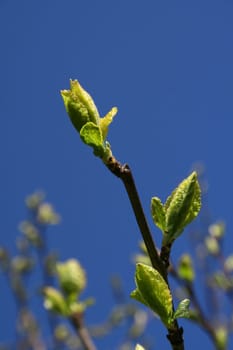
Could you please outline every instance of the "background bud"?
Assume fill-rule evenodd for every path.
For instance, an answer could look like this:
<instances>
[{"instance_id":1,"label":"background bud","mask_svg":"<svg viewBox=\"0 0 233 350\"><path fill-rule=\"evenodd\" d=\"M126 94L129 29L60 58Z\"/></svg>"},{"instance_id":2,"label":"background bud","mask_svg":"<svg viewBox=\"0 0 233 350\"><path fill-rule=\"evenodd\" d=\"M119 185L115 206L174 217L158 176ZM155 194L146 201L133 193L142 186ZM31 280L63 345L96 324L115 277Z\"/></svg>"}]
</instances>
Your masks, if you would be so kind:
<instances>
[{"instance_id":1,"label":"background bud","mask_svg":"<svg viewBox=\"0 0 233 350\"><path fill-rule=\"evenodd\" d=\"M86 275L84 269L83 269L78 261L74 259L71 259L64 263L58 263L56 264L58 277L61 288L65 294L69 296L73 295L75 298L83 291L86 286Z\"/></svg>"},{"instance_id":2,"label":"background bud","mask_svg":"<svg viewBox=\"0 0 233 350\"><path fill-rule=\"evenodd\" d=\"M45 308L52 311L65 316L66 315L68 311L67 307L66 302L63 296L59 291L52 287L45 287L43 290L44 300L44 304Z\"/></svg>"},{"instance_id":3,"label":"background bud","mask_svg":"<svg viewBox=\"0 0 233 350\"><path fill-rule=\"evenodd\" d=\"M183 255L182 255L179 261L178 270L179 277L187 281L187 282L191 282L194 280L195 276L195 272L194 272L192 260L190 255L186 254L185 254Z\"/></svg>"}]
</instances>

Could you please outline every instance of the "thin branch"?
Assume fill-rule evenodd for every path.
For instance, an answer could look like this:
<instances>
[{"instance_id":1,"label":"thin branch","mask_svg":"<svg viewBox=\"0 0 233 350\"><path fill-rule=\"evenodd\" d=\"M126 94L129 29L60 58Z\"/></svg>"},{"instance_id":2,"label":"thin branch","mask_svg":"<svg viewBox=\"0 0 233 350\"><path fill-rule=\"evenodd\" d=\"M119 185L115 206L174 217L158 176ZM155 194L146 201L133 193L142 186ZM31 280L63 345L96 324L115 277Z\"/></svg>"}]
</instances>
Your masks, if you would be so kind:
<instances>
[{"instance_id":1,"label":"thin branch","mask_svg":"<svg viewBox=\"0 0 233 350\"><path fill-rule=\"evenodd\" d=\"M122 180L126 189L129 199L131 204L139 227L149 255L151 262L152 266L161 274L167 283L167 272L161 260L157 251L146 219L133 177L131 170L127 164L123 165L114 158L112 156L109 160L107 165L111 172Z\"/></svg>"},{"instance_id":2,"label":"thin branch","mask_svg":"<svg viewBox=\"0 0 233 350\"><path fill-rule=\"evenodd\" d=\"M87 328L85 327L83 317L83 313L79 312L81 313L75 312L70 318L71 322L75 329L85 350L97 350L92 340L89 332Z\"/></svg>"},{"instance_id":3,"label":"thin branch","mask_svg":"<svg viewBox=\"0 0 233 350\"><path fill-rule=\"evenodd\" d=\"M192 284L190 283L186 283L185 286L186 289L195 308L197 312L198 316L198 320L201 326L206 330L207 334L209 334L210 338L212 338L213 341L216 345L216 336L213 328L210 323L205 316L201 306L198 300Z\"/></svg>"},{"instance_id":4,"label":"thin branch","mask_svg":"<svg viewBox=\"0 0 233 350\"><path fill-rule=\"evenodd\" d=\"M161 274L169 287L167 275L167 270L157 251L147 222L134 180L130 167L127 164L123 165L113 157L110 157L106 165L113 174L118 177L122 180L126 190L132 207L142 236L147 249L148 254L150 258L152 266ZM171 345L173 350L184 350L183 329L178 327L178 323L176 319L168 330L168 334L167 337Z\"/></svg>"},{"instance_id":5,"label":"thin branch","mask_svg":"<svg viewBox=\"0 0 233 350\"><path fill-rule=\"evenodd\" d=\"M190 300L194 307L194 309L197 313L197 319L193 319L192 321L197 323L198 325L203 327L203 328L209 336L213 342L217 349L218 347L218 340L217 342L215 331L211 324L211 323L207 318L197 297L194 287L193 283L187 282L181 279L178 274L174 266L170 266L170 272L174 279L179 283L183 283L184 287L186 290L190 299Z\"/></svg>"}]
</instances>

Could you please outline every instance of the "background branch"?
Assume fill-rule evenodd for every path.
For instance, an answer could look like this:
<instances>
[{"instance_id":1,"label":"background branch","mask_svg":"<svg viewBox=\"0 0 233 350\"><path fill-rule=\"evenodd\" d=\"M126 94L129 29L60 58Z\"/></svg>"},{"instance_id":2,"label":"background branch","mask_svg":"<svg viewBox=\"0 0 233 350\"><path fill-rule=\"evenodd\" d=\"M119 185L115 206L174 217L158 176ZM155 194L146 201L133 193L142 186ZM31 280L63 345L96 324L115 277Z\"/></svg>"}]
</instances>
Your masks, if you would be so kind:
<instances>
[{"instance_id":1,"label":"background branch","mask_svg":"<svg viewBox=\"0 0 233 350\"><path fill-rule=\"evenodd\" d=\"M92 340L89 332L87 328L85 327L83 317L83 313L79 312L81 313L76 312L78 313L74 313L70 318L71 322L75 329L85 350L97 350Z\"/></svg>"}]
</instances>

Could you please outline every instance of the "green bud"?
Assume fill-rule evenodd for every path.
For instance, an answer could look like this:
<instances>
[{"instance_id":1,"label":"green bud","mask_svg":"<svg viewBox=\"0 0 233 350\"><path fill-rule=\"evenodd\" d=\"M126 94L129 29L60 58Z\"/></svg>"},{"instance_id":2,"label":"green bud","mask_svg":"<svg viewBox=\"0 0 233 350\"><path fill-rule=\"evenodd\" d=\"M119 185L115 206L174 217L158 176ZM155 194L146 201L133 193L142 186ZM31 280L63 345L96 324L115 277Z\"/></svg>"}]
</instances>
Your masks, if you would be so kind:
<instances>
[{"instance_id":1,"label":"green bud","mask_svg":"<svg viewBox=\"0 0 233 350\"><path fill-rule=\"evenodd\" d=\"M42 202L45 196L42 192L36 192L31 195L27 196L25 201L28 208L32 210L36 210L38 207Z\"/></svg>"},{"instance_id":2,"label":"green bud","mask_svg":"<svg viewBox=\"0 0 233 350\"><path fill-rule=\"evenodd\" d=\"M49 310L59 314L65 316L68 314L68 310L65 299L64 298L62 294L56 289L52 287L45 287L44 289L43 287L44 303L44 307Z\"/></svg>"},{"instance_id":3,"label":"green bud","mask_svg":"<svg viewBox=\"0 0 233 350\"><path fill-rule=\"evenodd\" d=\"M224 263L224 268L228 273L232 273L233 271L233 255L231 255L227 257Z\"/></svg>"},{"instance_id":4,"label":"green bud","mask_svg":"<svg viewBox=\"0 0 233 350\"><path fill-rule=\"evenodd\" d=\"M60 219L59 215L55 212L51 204L47 203L41 203L43 204L39 205L37 218L40 223L45 225L49 225L56 224L58 223Z\"/></svg>"},{"instance_id":5,"label":"green bud","mask_svg":"<svg viewBox=\"0 0 233 350\"><path fill-rule=\"evenodd\" d=\"M117 112L117 108L113 107L102 119L100 116L96 106L92 98L82 87L77 80L70 80L70 90L62 90L61 93L65 106L67 112L74 126L80 135L83 142L93 148L94 154L102 159L106 163L112 155L110 145L106 140L107 135L109 126Z\"/></svg>"},{"instance_id":6,"label":"green bud","mask_svg":"<svg viewBox=\"0 0 233 350\"><path fill-rule=\"evenodd\" d=\"M221 326L220 326L215 330L215 334L217 345L217 349L222 350L226 349L227 348L228 332L227 327Z\"/></svg>"},{"instance_id":7,"label":"green bud","mask_svg":"<svg viewBox=\"0 0 233 350\"><path fill-rule=\"evenodd\" d=\"M215 237L209 236L207 236L205 240L205 244L207 249L210 254L214 255L218 255L220 251L220 247L218 241Z\"/></svg>"},{"instance_id":8,"label":"green bud","mask_svg":"<svg viewBox=\"0 0 233 350\"><path fill-rule=\"evenodd\" d=\"M17 256L13 258L11 262L12 268L15 272L20 273L26 273L32 270L32 269L34 265L34 261L30 258L29 258L22 256Z\"/></svg>"},{"instance_id":9,"label":"green bud","mask_svg":"<svg viewBox=\"0 0 233 350\"><path fill-rule=\"evenodd\" d=\"M223 222L218 222L216 223L215 223L209 226L208 230L211 236L217 239L223 238L221 237L224 235L225 231L225 223Z\"/></svg>"},{"instance_id":10,"label":"green bud","mask_svg":"<svg viewBox=\"0 0 233 350\"><path fill-rule=\"evenodd\" d=\"M185 254L180 258L178 268L178 273L179 277L188 282L192 282L194 280L195 276L195 272L194 272L192 260L190 255L189 254Z\"/></svg>"},{"instance_id":11,"label":"green bud","mask_svg":"<svg viewBox=\"0 0 233 350\"><path fill-rule=\"evenodd\" d=\"M69 331L66 325L62 324L61 324L57 326L56 327L54 331L54 336L56 340L56 341L60 342L64 342L70 335Z\"/></svg>"},{"instance_id":12,"label":"green bud","mask_svg":"<svg viewBox=\"0 0 233 350\"><path fill-rule=\"evenodd\" d=\"M71 297L75 299L85 288L86 286L86 275L84 270L78 261L74 259L70 259L63 263L58 263L56 264L58 277L61 288L66 295Z\"/></svg>"},{"instance_id":13,"label":"green bud","mask_svg":"<svg viewBox=\"0 0 233 350\"><path fill-rule=\"evenodd\" d=\"M36 246L40 246L42 244L40 234L37 228L29 221L24 221L20 223L19 228L21 232L25 235L29 242Z\"/></svg>"},{"instance_id":14,"label":"green bud","mask_svg":"<svg viewBox=\"0 0 233 350\"><path fill-rule=\"evenodd\" d=\"M61 93L65 106L67 112L74 126L79 133L81 129L87 122L91 122L99 126L99 114L94 102L90 95L84 90L77 80L70 80L70 90L62 90Z\"/></svg>"}]
</instances>

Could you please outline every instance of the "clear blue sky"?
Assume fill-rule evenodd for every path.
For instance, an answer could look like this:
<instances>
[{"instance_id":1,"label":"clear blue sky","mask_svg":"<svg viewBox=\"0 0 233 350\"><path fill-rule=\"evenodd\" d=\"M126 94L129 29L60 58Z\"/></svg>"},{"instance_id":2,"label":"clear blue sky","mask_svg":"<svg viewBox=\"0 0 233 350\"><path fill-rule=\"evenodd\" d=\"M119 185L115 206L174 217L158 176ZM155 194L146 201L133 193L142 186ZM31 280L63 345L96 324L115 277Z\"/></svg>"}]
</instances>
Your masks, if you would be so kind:
<instances>
[{"instance_id":1,"label":"clear blue sky","mask_svg":"<svg viewBox=\"0 0 233 350\"><path fill-rule=\"evenodd\" d=\"M88 294L96 296L96 306L89 310L89 320L95 322L105 319L112 298L108 283L110 275L117 272L121 275L128 295L134 287L133 275L134 267L128 263L137 247L140 236L125 193L121 183L108 172L98 159L94 158L90 149L81 143L65 112L59 91L68 88L70 78L77 78L92 95L102 115L115 105L120 109L110 129L109 137L115 156L131 165L148 217L151 196L158 195L164 200L173 188L189 173L193 163L200 161L205 164L209 186L208 203L213 220L224 219L227 223L227 255L232 251L233 240L231 234L233 226L232 212L233 184L232 138L233 122L233 3L229 0L164 1L152 0L143 1L121 0L116 1L72 0L64 1L0 0L1 63L0 67L1 85L0 171L1 243L13 251L17 234L17 225L26 215L23 201L26 195L37 189L44 189L63 219L60 226L51 230L50 243L53 249L59 251L61 258L77 257L87 269L89 278ZM4 294L1 298L0 329L0 342L9 340L13 335L12 320L15 316L12 302L2 285ZM204 348L212 349L209 340L196 327L187 327L186 338L189 350L194 350L201 340ZM155 320L153 332L156 342L155 349L169 349L164 332ZM175 254L188 248L189 242L188 235L182 236L176 245ZM155 229L155 238L159 243L159 232ZM104 348L114 348L114 340Z\"/></svg>"}]
</instances>

